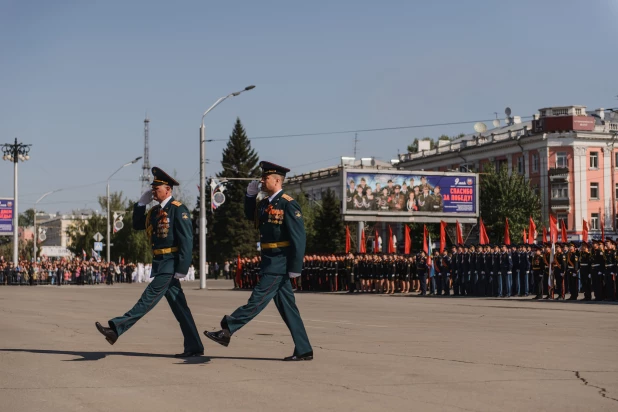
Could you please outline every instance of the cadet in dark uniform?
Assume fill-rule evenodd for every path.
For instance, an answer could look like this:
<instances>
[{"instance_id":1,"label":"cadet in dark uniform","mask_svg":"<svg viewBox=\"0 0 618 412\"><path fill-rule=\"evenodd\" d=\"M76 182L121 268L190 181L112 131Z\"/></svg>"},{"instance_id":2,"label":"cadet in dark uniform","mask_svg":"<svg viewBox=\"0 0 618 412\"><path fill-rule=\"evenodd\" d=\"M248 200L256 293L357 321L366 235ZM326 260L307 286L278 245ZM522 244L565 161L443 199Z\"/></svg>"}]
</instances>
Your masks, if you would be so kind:
<instances>
[{"instance_id":1,"label":"cadet in dark uniform","mask_svg":"<svg viewBox=\"0 0 618 412\"><path fill-rule=\"evenodd\" d=\"M228 346L232 335L254 318L274 299L276 307L291 333L295 346L293 355L283 359L287 361L313 360L313 352L305 328L295 301L290 279L301 275L306 243L306 234L300 206L292 197L283 193L282 184L288 169L269 162L261 162L262 174L262 188L268 195L257 204L256 197L259 192L258 181L253 181L248 186L245 201L245 215L247 219L254 220L260 233L261 249L261 263L260 278L247 303L222 319L221 324L222 330L215 332L204 332L208 338L224 346Z\"/></svg>"},{"instance_id":2,"label":"cadet in dark uniform","mask_svg":"<svg viewBox=\"0 0 618 412\"><path fill-rule=\"evenodd\" d=\"M532 274L534 281L534 290L536 291L536 295L534 299L538 300L543 299L543 283L546 264L547 263L542 253L541 246L536 247L536 251L531 260L531 264Z\"/></svg>"},{"instance_id":3,"label":"cadet in dark uniform","mask_svg":"<svg viewBox=\"0 0 618 412\"><path fill-rule=\"evenodd\" d=\"M584 301L590 301L592 295L591 274L591 270L592 256L589 251L588 243L583 242L581 245L580 260L580 274L584 296Z\"/></svg>"},{"instance_id":4,"label":"cadet in dark uniform","mask_svg":"<svg viewBox=\"0 0 618 412\"><path fill-rule=\"evenodd\" d=\"M569 300L577 300L578 296L579 288L579 284L577 275L579 270L579 257L575 250L575 245L572 243L569 244L569 249L566 256L566 272L565 276L567 277L566 282L568 286L571 295Z\"/></svg>"},{"instance_id":5,"label":"cadet in dark uniform","mask_svg":"<svg viewBox=\"0 0 618 412\"><path fill-rule=\"evenodd\" d=\"M593 241L592 264L592 268L591 273L593 288L594 289L595 301L601 301L603 294L605 263L606 259L605 254L602 248L602 243L598 241Z\"/></svg>"},{"instance_id":6,"label":"cadet in dark uniform","mask_svg":"<svg viewBox=\"0 0 618 412\"><path fill-rule=\"evenodd\" d=\"M187 275L191 263L193 242L191 214L187 207L172 197L172 187L180 184L159 168L153 166L152 171L155 180L151 183L152 189L143 194L133 211L133 229L146 231L153 249L153 257L151 277L153 278L134 307L123 315L108 321L109 327L104 327L97 321L96 326L110 344L114 344L119 336L130 328L149 311L165 296L179 324L184 337L184 352L174 356L181 357L203 356L204 349L198 332L179 280ZM154 199L161 204L152 207L146 214L146 205Z\"/></svg>"},{"instance_id":7,"label":"cadet in dark uniform","mask_svg":"<svg viewBox=\"0 0 618 412\"><path fill-rule=\"evenodd\" d=\"M416 262L416 267L419 280L420 284L420 295L424 297L427 293L427 273L429 269L427 262L427 256L424 250L420 250L422 251L417 255Z\"/></svg>"}]
</instances>

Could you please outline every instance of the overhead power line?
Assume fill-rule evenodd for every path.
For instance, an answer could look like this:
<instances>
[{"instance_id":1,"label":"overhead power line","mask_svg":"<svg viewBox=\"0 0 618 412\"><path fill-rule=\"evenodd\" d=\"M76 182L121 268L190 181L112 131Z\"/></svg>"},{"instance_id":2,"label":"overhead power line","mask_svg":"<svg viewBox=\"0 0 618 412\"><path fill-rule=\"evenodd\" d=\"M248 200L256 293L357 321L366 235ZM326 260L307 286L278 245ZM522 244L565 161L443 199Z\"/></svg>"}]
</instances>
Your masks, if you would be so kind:
<instances>
[{"instance_id":1,"label":"overhead power line","mask_svg":"<svg viewBox=\"0 0 618 412\"><path fill-rule=\"evenodd\" d=\"M484 120L475 120L454 122L450 122L426 124L378 128L337 131L318 132L281 135L251 137L249 140L273 139L284 138L333 135L356 133L366 133L382 131L401 130L419 128L439 127L456 125L471 124L479 122L491 122L495 119L486 119ZM226 141L229 139L212 139L206 141L210 142ZM532 116L526 116L521 119L532 118Z\"/></svg>"}]
</instances>

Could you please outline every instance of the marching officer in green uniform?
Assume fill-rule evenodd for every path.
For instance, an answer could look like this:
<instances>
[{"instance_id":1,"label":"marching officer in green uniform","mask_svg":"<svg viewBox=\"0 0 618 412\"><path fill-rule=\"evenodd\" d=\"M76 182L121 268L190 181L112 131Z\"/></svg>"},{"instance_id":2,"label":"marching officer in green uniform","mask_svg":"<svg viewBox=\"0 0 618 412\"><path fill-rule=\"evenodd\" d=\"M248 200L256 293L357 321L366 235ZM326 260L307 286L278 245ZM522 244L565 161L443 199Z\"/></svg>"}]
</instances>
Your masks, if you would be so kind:
<instances>
[{"instance_id":1,"label":"marching officer in green uniform","mask_svg":"<svg viewBox=\"0 0 618 412\"><path fill-rule=\"evenodd\" d=\"M247 219L253 220L260 233L261 259L260 278L247 303L222 319L220 331L214 332L204 331L205 336L224 346L228 346L232 335L259 314L273 298L282 318L290 330L295 346L294 355L284 358L285 361L313 360L313 352L305 328L295 301L290 279L301 275L306 242L306 236L303 218L299 204L290 196L283 193L282 184L285 176L289 169L269 162L261 162L262 174L261 182L263 191L269 195L258 203L255 198L259 192L258 181L253 181L248 185L245 200L245 215Z\"/></svg>"},{"instance_id":2,"label":"marching officer in green uniform","mask_svg":"<svg viewBox=\"0 0 618 412\"><path fill-rule=\"evenodd\" d=\"M151 183L152 189L144 193L133 209L133 229L138 230L145 230L151 242L153 253L152 271L151 275L154 279L150 282L133 308L123 315L108 321L109 327L105 327L96 321L96 327L112 346L119 337L130 328L149 311L165 296L179 324L184 337L184 352L174 356L181 357L203 356L204 349L198 332L179 280L187 275L192 259L192 230L191 215L187 207L172 197L172 187L180 184L158 167L152 167L152 173L155 180ZM160 203L146 212L146 207L153 199Z\"/></svg>"}]
</instances>

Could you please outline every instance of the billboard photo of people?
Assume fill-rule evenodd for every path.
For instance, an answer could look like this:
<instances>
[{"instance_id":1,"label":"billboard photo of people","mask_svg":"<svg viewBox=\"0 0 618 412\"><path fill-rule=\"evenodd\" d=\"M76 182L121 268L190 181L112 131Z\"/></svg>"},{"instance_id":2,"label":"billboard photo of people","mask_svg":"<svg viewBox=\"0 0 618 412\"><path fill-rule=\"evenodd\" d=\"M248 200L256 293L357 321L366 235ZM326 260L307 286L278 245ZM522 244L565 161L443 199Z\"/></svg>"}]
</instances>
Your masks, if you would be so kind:
<instances>
[{"instance_id":1,"label":"billboard photo of people","mask_svg":"<svg viewBox=\"0 0 618 412\"><path fill-rule=\"evenodd\" d=\"M379 171L365 171L356 169L346 171L345 178L344 213L349 214L456 214L464 214L468 215L477 214L477 177L473 174L462 174L429 172Z\"/></svg>"}]
</instances>

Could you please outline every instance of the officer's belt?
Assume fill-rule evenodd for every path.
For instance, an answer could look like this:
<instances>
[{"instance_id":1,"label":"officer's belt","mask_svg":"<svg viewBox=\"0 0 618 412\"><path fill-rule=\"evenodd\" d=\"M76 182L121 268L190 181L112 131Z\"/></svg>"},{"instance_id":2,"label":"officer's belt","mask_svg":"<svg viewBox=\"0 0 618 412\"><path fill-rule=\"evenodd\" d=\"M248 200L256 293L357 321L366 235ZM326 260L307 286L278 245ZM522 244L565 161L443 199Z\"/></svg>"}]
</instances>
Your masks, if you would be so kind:
<instances>
[{"instance_id":1,"label":"officer's belt","mask_svg":"<svg viewBox=\"0 0 618 412\"><path fill-rule=\"evenodd\" d=\"M153 252L154 255L159 255L166 254L179 251L178 250L178 247L169 247L171 248L154 249Z\"/></svg>"},{"instance_id":2,"label":"officer's belt","mask_svg":"<svg viewBox=\"0 0 618 412\"><path fill-rule=\"evenodd\" d=\"M271 249L285 247L290 246L290 242L288 241L281 241L283 242L265 243L261 243L260 246L262 250L267 249Z\"/></svg>"},{"instance_id":3,"label":"officer's belt","mask_svg":"<svg viewBox=\"0 0 618 412\"><path fill-rule=\"evenodd\" d=\"M587 266L590 264L585 263L581 263L580 266Z\"/></svg>"},{"instance_id":4,"label":"officer's belt","mask_svg":"<svg viewBox=\"0 0 618 412\"><path fill-rule=\"evenodd\" d=\"M592 267L596 267L600 266L600 264L593 264Z\"/></svg>"}]
</instances>

